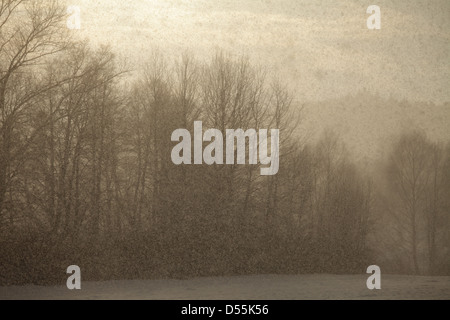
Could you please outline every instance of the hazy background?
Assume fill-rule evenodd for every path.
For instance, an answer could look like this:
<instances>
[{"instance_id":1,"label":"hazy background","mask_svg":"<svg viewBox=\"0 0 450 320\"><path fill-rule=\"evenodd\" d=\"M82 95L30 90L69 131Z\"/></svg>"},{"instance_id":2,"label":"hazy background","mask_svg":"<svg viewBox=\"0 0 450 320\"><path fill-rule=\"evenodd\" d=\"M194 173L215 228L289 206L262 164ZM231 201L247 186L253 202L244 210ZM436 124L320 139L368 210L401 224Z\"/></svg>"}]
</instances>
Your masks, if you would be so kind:
<instances>
[{"instance_id":1,"label":"hazy background","mask_svg":"<svg viewBox=\"0 0 450 320\"><path fill-rule=\"evenodd\" d=\"M79 33L97 43L108 43L125 55L133 62L144 60L152 47L158 47L168 54L175 56L187 48L196 55L208 57L218 48L248 55L253 60L278 71L295 90L298 100L319 100L346 95L364 89L379 93L386 97L392 95L399 99L440 103L450 101L450 66L448 62L450 33L450 2L445 0L427 1L307 1L297 0L265 1L223 1L209 0L205 1L119 0L74 0L68 2L81 8L82 26ZM366 9L371 3L381 7L381 30L369 30L366 25Z\"/></svg>"},{"instance_id":2,"label":"hazy background","mask_svg":"<svg viewBox=\"0 0 450 320\"><path fill-rule=\"evenodd\" d=\"M303 106L303 133L310 138L318 137L324 128L331 128L341 135L359 159L370 162L383 152L381 146L401 129L416 127L427 131L432 139L442 140L450 137L450 105L434 106L450 101L450 65L448 61L450 50L450 1L350 1L312 1L292 0L270 1L187 1L137 0L132 1L110 0L74 0L67 3L81 7L81 30L73 32L89 39L92 44L109 44L133 69L143 65L153 49L158 48L169 59L178 57L180 53L187 50L200 59L208 59L219 49L248 56L253 63L264 66L272 76L276 74L290 87L298 106ZM381 30L368 30L366 7L375 3L381 8ZM397 103L402 100L417 102L429 102L401 108ZM396 100L387 102L390 97Z\"/></svg>"}]
</instances>

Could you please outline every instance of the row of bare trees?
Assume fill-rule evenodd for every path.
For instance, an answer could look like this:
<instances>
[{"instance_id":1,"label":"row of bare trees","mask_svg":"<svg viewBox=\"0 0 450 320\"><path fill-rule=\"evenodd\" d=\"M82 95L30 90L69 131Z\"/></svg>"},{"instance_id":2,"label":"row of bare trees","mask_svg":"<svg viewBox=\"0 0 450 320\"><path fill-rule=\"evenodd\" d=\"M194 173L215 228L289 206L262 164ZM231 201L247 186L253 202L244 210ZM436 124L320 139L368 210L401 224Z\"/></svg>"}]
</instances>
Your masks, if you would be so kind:
<instances>
[{"instance_id":1,"label":"row of bare trees","mask_svg":"<svg viewBox=\"0 0 450 320\"><path fill-rule=\"evenodd\" d=\"M374 184L352 160L344 145L333 132L326 131L318 142L306 141L297 131L300 125L301 107L293 102L292 95L279 80L273 81L263 69L252 66L248 59L219 52L206 61L198 61L192 55L184 54L173 62L156 50L151 53L143 68L133 73L127 72L108 47L94 49L86 43L71 40L63 27L65 13L56 2L5 0L0 5L0 226L2 246L1 282L54 281L54 270L62 270L75 259L85 266L85 277L147 277L274 272L362 272L370 264L377 241L369 241L378 212L389 212L389 220L403 214L407 217L398 233L401 243L409 248L418 273L423 243L427 244L430 265L428 270L440 270L437 263L445 258L443 241L448 241L447 207L443 205L448 183L448 154L427 142L400 143L389 167L389 202L389 210L380 210L380 192L375 192ZM171 134L175 129L186 128L193 134L193 122L202 120L204 129L280 129L280 170L275 176L260 176L259 165L174 165L171 160ZM418 159L411 166L410 153L416 151ZM403 177L412 171L413 186ZM45 275L41 279L34 278L38 270ZM399 252L400 259L410 255ZM15 279L16 274L28 277Z\"/></svg>"}]
</instances>

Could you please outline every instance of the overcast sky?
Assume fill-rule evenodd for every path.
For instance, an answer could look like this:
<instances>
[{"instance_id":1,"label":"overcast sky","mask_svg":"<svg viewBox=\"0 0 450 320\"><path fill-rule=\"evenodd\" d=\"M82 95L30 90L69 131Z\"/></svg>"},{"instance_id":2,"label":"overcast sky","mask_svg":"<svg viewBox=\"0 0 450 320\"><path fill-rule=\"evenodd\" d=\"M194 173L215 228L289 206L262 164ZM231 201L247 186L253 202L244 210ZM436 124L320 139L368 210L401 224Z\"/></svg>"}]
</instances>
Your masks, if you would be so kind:
<instances>
[{"instance_id":1,"label":"overcast sky","mask_svg":"<svg viewBox=\"0 0 450 320\"><path fill-rule=\"evenodd\" d=\"M263 64L274 70L290 84L298 99L319 100L348 94L364 88L372 92L401 99L441 102L450 100L450 0L418 1L367 1L347 0L331 1L271 0L70 0L68 4L79 5L81 9L82 29L76 32L96 43L110 44L122 55L128 57L131 62L143 61L152 47L158 47L169 55L174 57L186 48L201 58L209 56L218 48L239 54L247 54L255 63ZM368 30L366 26L367 8L371 3L381 7L381 30Z\"/></svg>"}]
</instances>

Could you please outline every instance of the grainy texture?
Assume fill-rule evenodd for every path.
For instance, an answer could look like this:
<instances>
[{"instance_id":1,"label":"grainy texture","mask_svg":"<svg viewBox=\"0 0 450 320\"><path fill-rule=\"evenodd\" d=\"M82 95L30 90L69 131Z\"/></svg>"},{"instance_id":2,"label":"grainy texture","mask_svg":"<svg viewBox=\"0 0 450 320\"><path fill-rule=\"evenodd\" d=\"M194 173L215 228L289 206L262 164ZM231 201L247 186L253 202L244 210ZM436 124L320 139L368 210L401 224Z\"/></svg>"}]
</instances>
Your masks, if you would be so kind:
<instances>
[{"instance_id":1,"label":"grainy texture","mask_svg":"<svg viewBox=\"0 0 450 320\"><path fill-rule=\"evenodd\" d=\"M204 297L217 285L217 297L253 298L244 283L266 298L448 298L450 260L450 0L421 1L380 0L373 6L361 1L237 0L4 0L0 2L0 284L3 298L32 297L116 298L123 294L139 298ZM83 292L69 293L59 287L40 288L31 285L57 286L66 283L68 266L81 269ZM368 291L363 280L368 265L378 265L384 278L382 293ZM157 279L194 279L184 281Z\"/></svg>"}]
</instances>

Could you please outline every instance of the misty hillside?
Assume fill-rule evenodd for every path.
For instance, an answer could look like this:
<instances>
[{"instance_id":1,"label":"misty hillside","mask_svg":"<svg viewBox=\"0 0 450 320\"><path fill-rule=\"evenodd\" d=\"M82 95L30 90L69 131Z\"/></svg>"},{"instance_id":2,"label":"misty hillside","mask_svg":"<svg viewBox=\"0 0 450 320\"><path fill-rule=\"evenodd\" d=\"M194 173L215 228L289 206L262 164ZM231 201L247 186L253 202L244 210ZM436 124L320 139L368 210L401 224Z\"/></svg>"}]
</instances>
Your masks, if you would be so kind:
<instances>
[{"instance_id":1,"label":"misty hillside","mask_svg":"<svg viewBox=\"0 0 450 320\"><path fill-rule=\"evenodd\" d=\"M446 142L450 136L450 103L435 105L431 103L399 101L392 99L387 99L365 92L360 92L352 96L319 102L305 103L302 118L303 129L306 135L314 140L319 138L324 129L328 128L336 132L359 161L370 162L382 156L390 150L386 146L399 132L417 129L425 131L431 140Z\"/></svg>"}]
</instances>

